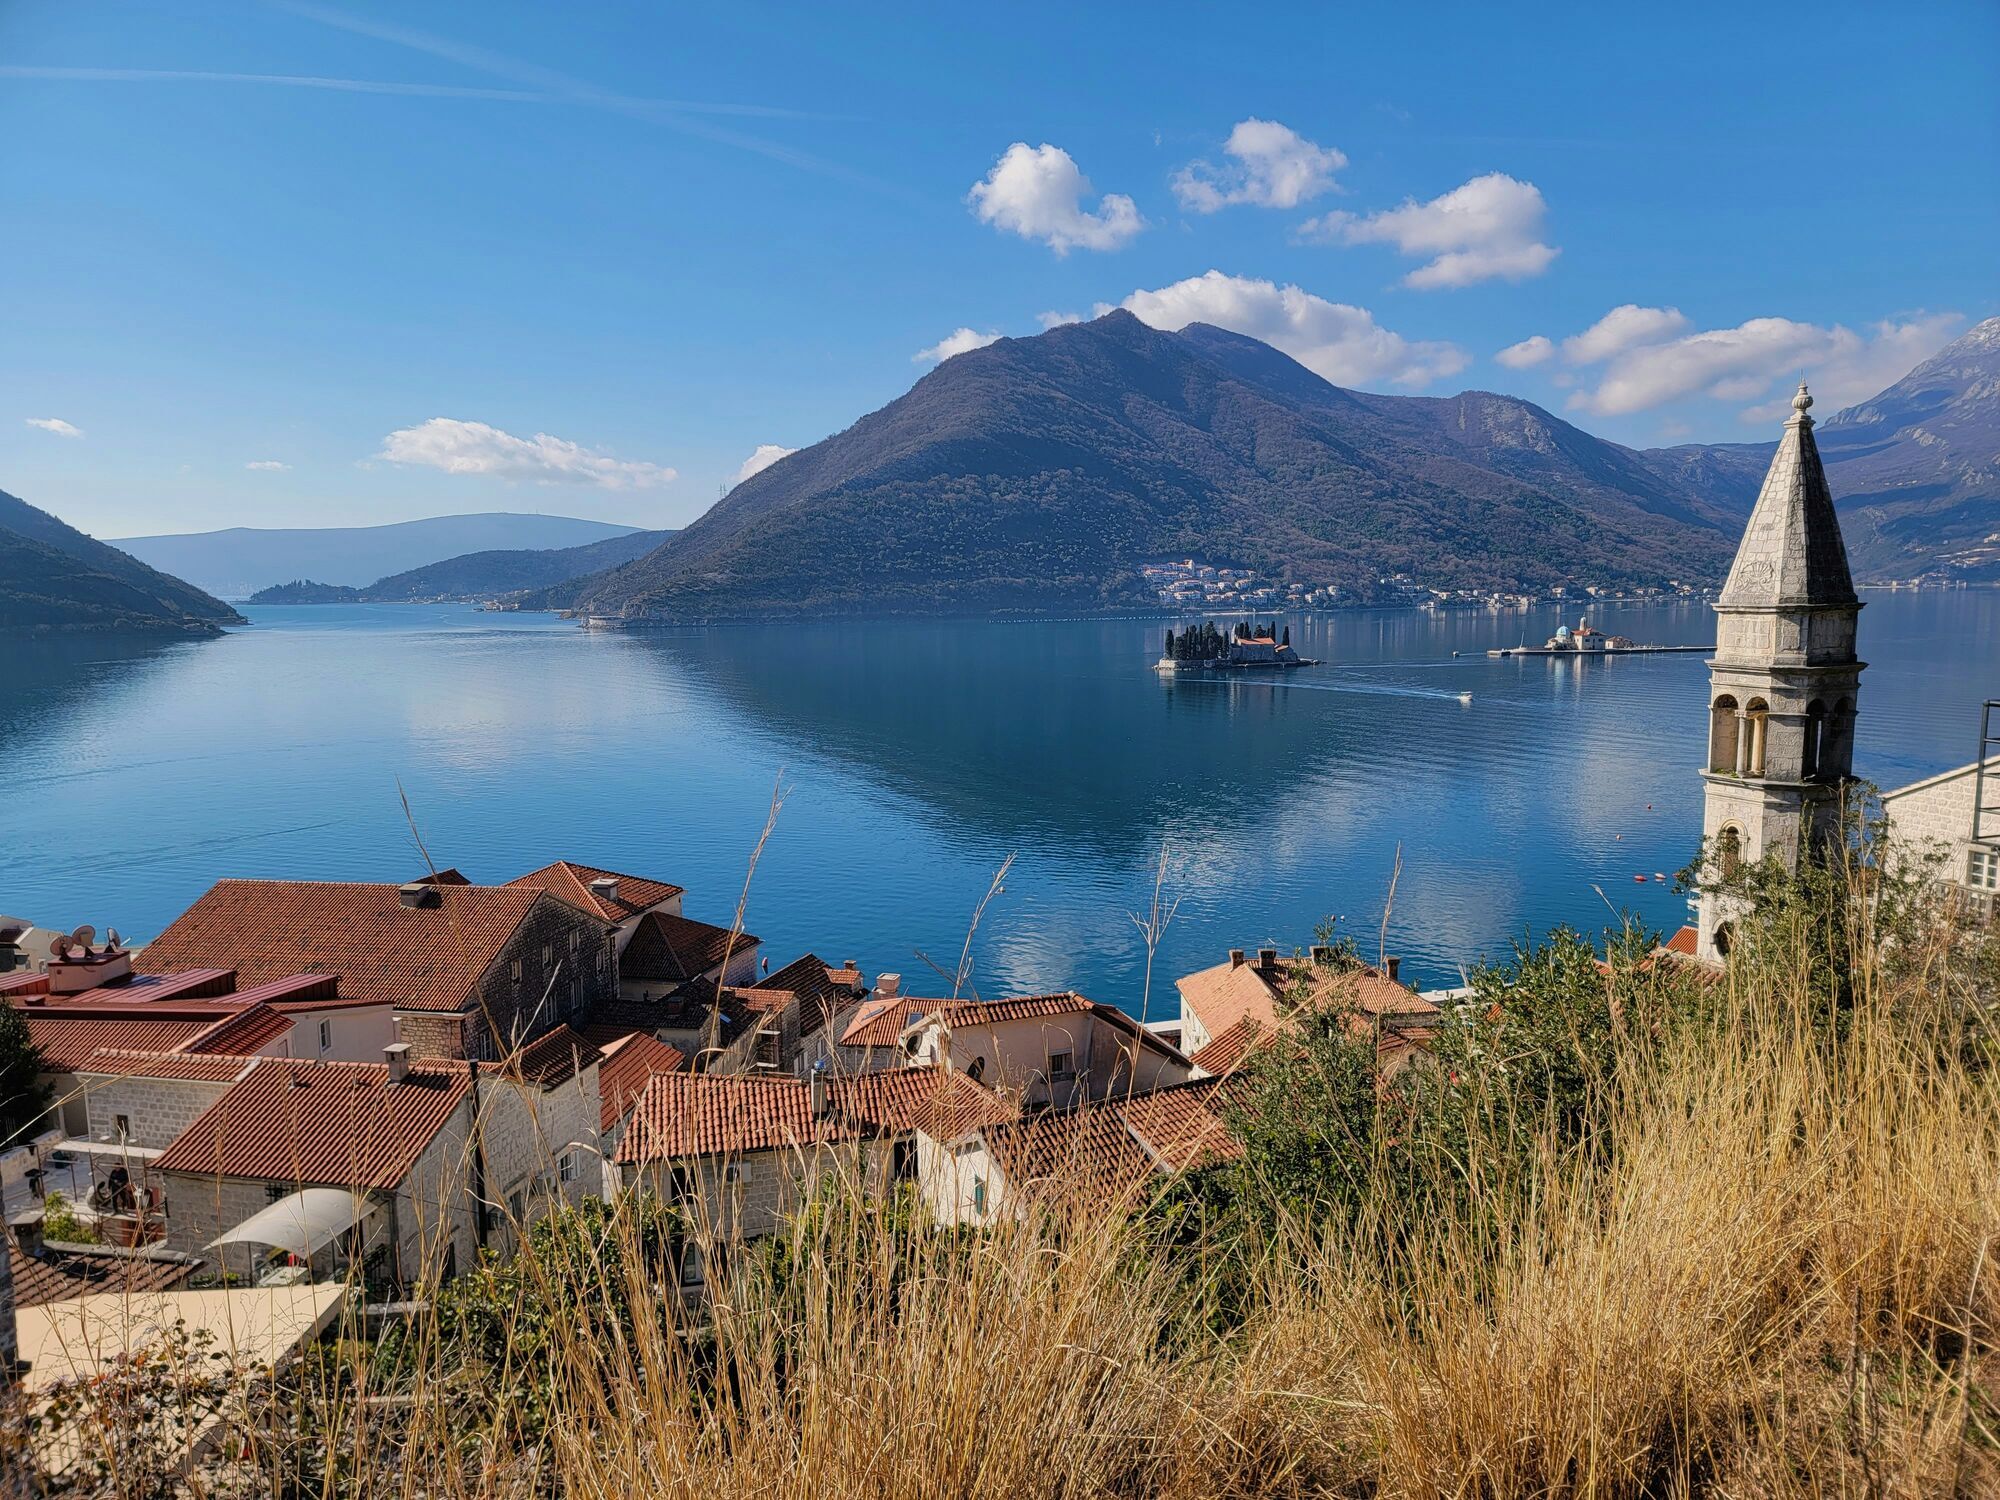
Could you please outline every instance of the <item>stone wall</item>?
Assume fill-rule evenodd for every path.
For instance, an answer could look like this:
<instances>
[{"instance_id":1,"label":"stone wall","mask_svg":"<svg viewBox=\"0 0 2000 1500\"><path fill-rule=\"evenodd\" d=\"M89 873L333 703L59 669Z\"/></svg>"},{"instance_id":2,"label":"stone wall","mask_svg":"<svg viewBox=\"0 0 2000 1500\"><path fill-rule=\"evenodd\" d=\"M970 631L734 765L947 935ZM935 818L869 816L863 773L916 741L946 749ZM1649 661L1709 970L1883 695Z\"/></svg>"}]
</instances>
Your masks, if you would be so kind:
<instances>
[{"instance_id":1,"label":"stone wall","mask_svg":"<svg viewBox=\"0 0 2000 1500\"><path fill-rule=\"evenodd\" d=\"M124 1116L129 1127L126 1139L132 1146L162 1150L229 1086L228 1081L155 1078L132 1075L82 1073L77 1077L87 1113L86 1131L92 1139L117 1139L117 1118Z\"/></svg>"},{"instance_id":2,"label":"stone wall","mask_svg":"<svg viewBox=\"0 0 2000 1500\"><path fill-rule=\"evenodd\" d=\"M497 1249L511 1246L518 1228L534 1223L558 1203L572 1206L605 1188L601 1160L598 1066L595 1062L568 1081L546 1090L496 1075L482 1077L480 1084L480 1130L485 1162L488 1201L505 1207L488 1239ZM569 1155L574 1170L567 1184L562 1179L562 1158Z\"/></svg>"},{"instance_id":3,"label":"stone wall","mask_svg":"<svg viewBox=\"0 0 2000 1500\"><path fill-rule=\"evenodd\" d=\"M1939 863L1938 875L1962 884L1966 879L1977 784L1974 766L1970 765L1882 795L1882 804L1892 839L1906 858ZM2000 805L2000 756L1987 762L1989 823L2000 834L2000 820L1990 809Z\"/></svg>"}]
</instances>

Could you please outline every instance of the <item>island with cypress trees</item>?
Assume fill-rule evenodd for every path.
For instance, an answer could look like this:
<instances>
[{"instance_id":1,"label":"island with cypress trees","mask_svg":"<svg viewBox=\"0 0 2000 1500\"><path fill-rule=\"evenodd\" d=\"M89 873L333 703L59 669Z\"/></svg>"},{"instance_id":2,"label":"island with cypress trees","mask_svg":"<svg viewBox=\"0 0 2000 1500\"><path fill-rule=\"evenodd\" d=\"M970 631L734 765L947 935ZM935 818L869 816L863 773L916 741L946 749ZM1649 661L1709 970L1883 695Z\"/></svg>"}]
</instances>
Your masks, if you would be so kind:
<instances>
[{"instance_id":1,"label":"island with cypress trees","mask_svg":"<svg viewBox=\"0 0 2000 1500\"><path fill-rule=\"evenodd\" d=\"M1291 644L1289 626L1280 627L1275 621L1259 625L1243 620L1226 632L1212 620L1176 632L1170 628L1166 633L1163 653L1155 668L1164 675L1213 670L1283 670L1319 664L1296 653Z\"/></svg>"}]
</instances>

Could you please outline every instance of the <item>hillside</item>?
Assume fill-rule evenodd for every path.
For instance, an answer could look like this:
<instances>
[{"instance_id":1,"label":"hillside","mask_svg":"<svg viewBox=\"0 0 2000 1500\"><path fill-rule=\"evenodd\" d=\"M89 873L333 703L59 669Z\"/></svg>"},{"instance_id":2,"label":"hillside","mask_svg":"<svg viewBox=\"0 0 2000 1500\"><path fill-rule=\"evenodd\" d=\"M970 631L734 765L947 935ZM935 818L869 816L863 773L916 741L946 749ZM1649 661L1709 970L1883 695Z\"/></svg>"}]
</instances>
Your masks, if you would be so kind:
<instances>
[{"instance_id":1,"label":"hillside","mask_svg":"<svg viewBox=\"0 0 2000 1500\"><path fill-rule=\"evenodd\" d=\"M488 599L525 590L544 588L614 567L647 554L674 534L669 531L636 531L573 547L554 549L509 549L474 552L380 578L358 592L366 602L402 602L437 599Z\"/></svg>"},{"instance_id":2,"label":"hillside","mask_svg":"<svg viewBox=\"0 0 2000 1500\"><path fill-rule=\"evenodd\" d=\"M260 589L244 602L256 605L310 605L359 602L361 591L347 586L326 584L311 580L301 579Z\"/></svg>"},{"instance_id":3,"label":"hillside","mask_svg":"<svg viewBox=\"0 0 2000 1500\"><path fill-rule=\"evenodd\" d=\"M1981 323L1872 399L1841 411L1819 425L1816 436L1843 522L1851 562L1858 577L1895 580L1935 572L1973 580L2000 580L2000 317ZM1775 445L1771 444L1685 445L1640 455L1664 478L1709 489L1719 499L1747 512Z\"/></svg>"},{"instance_id":4,"label":"hillside","mask_svg":"<svg viewBox=\"0 0 2000 1500\"><path fill-rule=\"evenodd\" d=\"M1137 565L1167 555L1197 555L1368 598L1397 572L1439 587L1535 588L1573 580L1634 584L1717 577L1735 539L1729 516L1626 450L1597 440L1528 402L1478 392L1443 402L1361 395L1334 387L1268 346L1212 327L1167 334L1122 311L950 358L895 402L743 482L692 526L643 559L539 598L611 617L663 620L832 613L1026 613L1150 606Z\"/></svg>"},{"instance_id":5,"label":"hillside","mask_svg":"<svg viewBox=\"0 0 2000 1500\"><path fill-rule=\"evenodd\" d=\"M241 616L223 602L63 523L58 518L0 491L0 631L122 631L214 635L226 624L243 624Z\"/></svg>"},{"instance_id":6,"label":"hillside","mask_svg":"<svg viewBox=\"0 0 2000 1500\"><path fill-rule=\"evenodd\" d=\"M125 538L117 543L145 562L183 577L223 597L245 597L264 587L302 578L360 588L385 577L468 554L501 549L566 549L629 534L636 528L570 517L511 513L479 513L436 517L378 526L322 528L232 528L213 532Z\"/></svg>"}]
</instances>

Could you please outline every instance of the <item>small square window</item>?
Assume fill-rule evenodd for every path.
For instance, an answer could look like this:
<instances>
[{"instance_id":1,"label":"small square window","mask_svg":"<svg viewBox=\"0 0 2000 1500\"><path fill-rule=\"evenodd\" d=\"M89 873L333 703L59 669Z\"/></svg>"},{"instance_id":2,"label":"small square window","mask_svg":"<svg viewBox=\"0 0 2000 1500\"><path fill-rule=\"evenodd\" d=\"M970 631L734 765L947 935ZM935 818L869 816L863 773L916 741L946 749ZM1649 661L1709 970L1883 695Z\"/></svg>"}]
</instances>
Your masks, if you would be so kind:
<instances>
[{"instance_id":1,"label":"small square window","mask_svg":"<svg viewBox=\"0 0 2000 1500\"><path fill-rule=\"evenodd\" d=\"M747 1183L750 1179L750 1169L747 1163L733 1163L725 1166L723 1177L725 1184L732 1185L741 1185Z\"/></svg>"},{"instance_id":2,"label":"small square window","mask_svg":"<svg viewBox=\"0 0 2000 1500\"><path fill-rule=\"evenodd\" d=\"M1069 1052L1061 1052L1050 1055L1050 1072L1053 1079L1064 1080L1074 1078L1073 1054Z\"/></svg>"},{"instance_id":3,"label":"small square window","mask_svg":"<svg viewBox=\"0 0 2000 1500\"><path fill-rule=\"evenodd\" d=\"M522 979L523 968L521 960L517 959L511 962L511 980L518 985Z\"/></svg>"},{"instance_id":4,"label":"small square window","mask_svg":"<svg viewBox=\"0 0 2000 1500\"><path fill-rule=\"evenodd\" d=\"M1968 863L1968 885L1976 890L1991 891L2000 890L2000 851L1976 849L1971 852Z\"/></svg>"},{"instance_id":5,"label":"small square window","mask_svg":"<svg viewBox=\"0 0 2000 1500\"><path fill-rule=\"evenodd\" d=\"M542 965L545 970L552 964L553 958L553 950L552 945L545 944L542 950Z\"/></svg>"},{"instance_id":6,"label":"small square window","mask_svg":"<svg viewBox=\"0 0 2000 1500\"><path fill-rule=\"evenodd\" d=\"M702 1285L704 1280L702 1257L699 1246L691 1244L683 1246L680 1264L679 1276L680 1284L684 1287L697 1287Z\"/></svg>"},{"instance_id":7,"label":"small square window","mask_svg":"<svg viewBox=\"0 0 2000 1500\"><path fill-rule=\"evenodd\" d=\"M280 1182L267 1182L265 1191L268 1203L277 1203L288 1195L288 1189L286 1185Z\"/></svg>"},{"instance_id":8,"label":"small square window","mask_svg":"<svg viewBox=\"0 0 2000 1500\"><path fill-rule=\"evenodd\" d=\"M331 1022L327 1020L323 1020L318 1023L318 1049L323 1053L330 1049L332 1041Z\"/></svg>"},{"instance_id":9,"label":"small square window","mask_svg":"<svg viewBox=\"0 0 2000 1500\"><path fill-rule=\"evenodd\" d=\"M116 1137L121 1141L128 1140L131 1134L129 1116L121 1113L116 1115L114 1125Z\"/></svg>"},{"instance_id":10,"label":"small square window","mask_svg":"<svg viewBox=\"0 0 2000 1500\"><path fill-rule=\"evenodd\" d=\"M580 932L574 929L572 929L569 935L569 950L573 953L580 951Z\"/></svg>"},{"instance_id":11,"label":"small square window","mask_svg":"<svg viewBox=\"0 0 2000 1500\"><path fill-rule=\"evenodd\" d=\"M574 1182L578 1174L578 1152L570 1151L562 1154L558 1161L558 1180L565 1184Z\"/></svg>"}]
</instances>

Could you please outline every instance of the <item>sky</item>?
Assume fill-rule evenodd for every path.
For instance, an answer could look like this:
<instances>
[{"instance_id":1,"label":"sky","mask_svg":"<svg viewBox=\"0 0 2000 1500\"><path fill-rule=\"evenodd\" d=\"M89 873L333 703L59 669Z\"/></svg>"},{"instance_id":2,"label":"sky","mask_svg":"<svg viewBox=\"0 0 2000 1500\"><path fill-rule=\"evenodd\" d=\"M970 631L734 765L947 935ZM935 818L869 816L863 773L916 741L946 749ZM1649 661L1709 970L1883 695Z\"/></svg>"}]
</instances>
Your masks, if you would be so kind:
<instances>
[{"instance_id":1,"label":"sky","mask_svg":"<svg viewBox=\"0 0 2000 1500\"><path fill-rule=\"evenodd\" d=\"M544 511L645 526L684 525L755 468L849 426L956 352L1120 305L1167 329L1200 319L1267 339L1337 384L1416 395L1486 388L1522 395L1592 432L1637 446L1769 438L1802 371L1827 413L1873 394L2000 304L2000 5L1932 3L1916 25L1876 6L1071 6L898 7L731 5L0 0L0 486L103 538L234 526L357 525L479 510Z\"/></svg>"}]
</instances>

